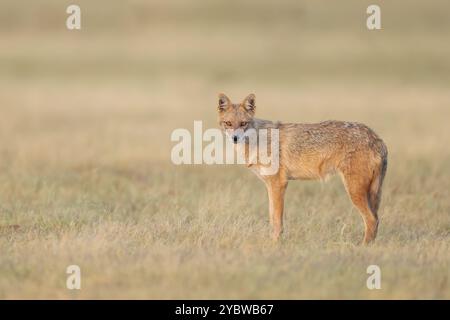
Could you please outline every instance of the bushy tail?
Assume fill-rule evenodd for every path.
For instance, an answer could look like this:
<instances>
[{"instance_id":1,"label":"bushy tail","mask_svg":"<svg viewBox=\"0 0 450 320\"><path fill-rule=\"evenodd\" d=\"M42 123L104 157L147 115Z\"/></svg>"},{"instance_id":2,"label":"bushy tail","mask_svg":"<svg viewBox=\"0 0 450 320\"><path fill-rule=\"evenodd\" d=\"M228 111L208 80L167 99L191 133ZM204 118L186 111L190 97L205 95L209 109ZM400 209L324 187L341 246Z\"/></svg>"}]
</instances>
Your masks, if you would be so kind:
<instances>
[{"instance_id":1,"label":"bushy tail","mask_svg":"<svg viewBox=\"0 0 450 320\"><path fill-rule=\"evenodd\" d=\"M387 168L387 151L382 157L380 165L375 169L373 177L370 185L369 192L369 202L372 210L375 215L377 215L380 203L381 202L382 186L384 178Z\"/></svg>"}]
</instances>

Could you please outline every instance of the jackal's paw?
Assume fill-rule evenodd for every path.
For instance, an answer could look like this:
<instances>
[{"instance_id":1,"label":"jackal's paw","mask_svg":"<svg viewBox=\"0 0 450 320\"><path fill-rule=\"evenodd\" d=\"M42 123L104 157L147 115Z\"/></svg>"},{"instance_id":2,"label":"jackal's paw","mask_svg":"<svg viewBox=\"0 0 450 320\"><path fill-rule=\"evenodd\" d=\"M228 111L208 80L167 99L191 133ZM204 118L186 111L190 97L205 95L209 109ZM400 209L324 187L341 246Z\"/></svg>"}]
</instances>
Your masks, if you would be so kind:
<instances>
[{"instance_id":1,"label":"jackal's paw","mask_svg":"<svg viewBox=\"0 0 450 320\"><path fill-rule=\"evenodd\" d=\"M370 246L374 244L375 240L375 239L372 238L368 239L364 238L361 244L363 246Z\"/></svg>"},{"instance_id":2,"label":"jackal's paw","mask_svg":"<svg viewBox=\"0 0 450 320\"><path fill-rule=\"evenodd\" d=\"M272 232L271 237L272 241L275 242L279 242L281 239L281 233L283 232Z\"/></svg>"}]
</instances>

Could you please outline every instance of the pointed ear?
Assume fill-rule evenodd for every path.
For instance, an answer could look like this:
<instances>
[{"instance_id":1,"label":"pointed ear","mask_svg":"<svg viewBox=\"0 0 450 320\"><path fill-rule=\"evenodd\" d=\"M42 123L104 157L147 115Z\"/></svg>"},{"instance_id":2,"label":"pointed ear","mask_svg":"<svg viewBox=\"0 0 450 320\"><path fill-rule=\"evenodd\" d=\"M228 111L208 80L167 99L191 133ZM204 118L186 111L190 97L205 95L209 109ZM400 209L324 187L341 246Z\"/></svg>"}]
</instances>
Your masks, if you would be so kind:
<instances>
[{"instance_id":1,"label":"pointed ear","mask_svg":"<svg viewBox=\"0 0 450 320\"><path fill-rule=\"evenodd\" d=\"M254 94L250 94L244 99L243 103L242 103L246 111L254 113L256 107L255 102L255 96Z\"/></svg>"},{"instance_id":2,"label":"pointed ear","mask_svg":"<svg viewBox=\"0 0 450 320\"><path fill-rule=\"evenodd\" d=\"M231 103L230 99L224 94L222 93L221 92L218 96L219 100L218 101L218 110L220 111L224 111Z\"/></svg>"}]
</instances>

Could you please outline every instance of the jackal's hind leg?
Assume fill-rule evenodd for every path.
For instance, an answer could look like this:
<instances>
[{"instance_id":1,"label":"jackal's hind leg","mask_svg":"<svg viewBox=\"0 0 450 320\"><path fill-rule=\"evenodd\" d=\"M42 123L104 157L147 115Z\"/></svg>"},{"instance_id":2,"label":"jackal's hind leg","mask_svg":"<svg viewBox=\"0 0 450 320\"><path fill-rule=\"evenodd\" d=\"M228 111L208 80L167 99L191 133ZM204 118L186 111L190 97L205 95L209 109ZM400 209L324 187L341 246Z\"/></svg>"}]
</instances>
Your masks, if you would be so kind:
<instances>
[{"instance_id":1,"label":"jackal's hind leg","mask_svg":"<svg viewBox=\"0 0 450 320\"><path fill-rule=\"evenodd\" d=\"M375 239L377 233L378 225L378 217L376 213L372 209L369 203L369 190L370 180L360 176L347 173L344 173L343 176L344 183L351 200L360 213L363 219L365 226L365 232L364 237L363 244L367 244L371 242Z\"/></svg>"}]
</instances>

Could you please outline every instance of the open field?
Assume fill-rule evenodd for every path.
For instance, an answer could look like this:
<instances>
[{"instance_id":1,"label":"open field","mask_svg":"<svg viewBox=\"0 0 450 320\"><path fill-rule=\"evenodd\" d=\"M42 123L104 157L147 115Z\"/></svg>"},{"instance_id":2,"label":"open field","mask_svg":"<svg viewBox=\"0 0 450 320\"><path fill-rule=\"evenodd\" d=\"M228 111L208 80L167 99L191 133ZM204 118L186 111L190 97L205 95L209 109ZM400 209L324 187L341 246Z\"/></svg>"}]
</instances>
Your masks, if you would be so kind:
<instances>
[{"instance_id":1,"label":"open field","mask_svg":"<svg viewBox=\"0 0 450 320\"><path fill-rule=\"evenodd\" d=\"M59 299L102 298L273 298L386 299L397 298L450 299L450 124L450 3L446 1L398 1L382 4L382 31L368 31L365 27L367 1L339 1L339 5L321 1L251 1L239 2L131 1L126 5L118 1L78 1L82 9L82 31L65 30L66 6L72 2L44 0L20 6L18 1L6 0L0 3L0 298L55 298ZM287 190L284 240L277 244L270 241L266 193L262 182L241 166L175 166L170 162L171 132L178 127L192 129L194 120L204 120L204 127L216 127L216 95L221 91L238 100L253 91L256 95L258 117L291 122L316 122L329 119L357 121L369 124L385 141L389 150L389 162L380 212L381 222L377 242L369 247L359 247L364 227L337 177L326 183L291 181ZM82 290L66 289L66 266L74 264L81 266ZM366 268L373 263L382 268L382 290L368 290Z\"/></svg>"}]
</instances>

